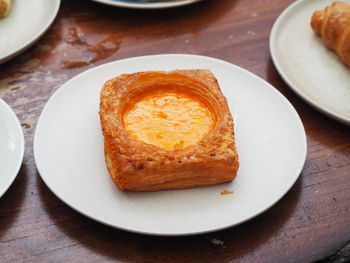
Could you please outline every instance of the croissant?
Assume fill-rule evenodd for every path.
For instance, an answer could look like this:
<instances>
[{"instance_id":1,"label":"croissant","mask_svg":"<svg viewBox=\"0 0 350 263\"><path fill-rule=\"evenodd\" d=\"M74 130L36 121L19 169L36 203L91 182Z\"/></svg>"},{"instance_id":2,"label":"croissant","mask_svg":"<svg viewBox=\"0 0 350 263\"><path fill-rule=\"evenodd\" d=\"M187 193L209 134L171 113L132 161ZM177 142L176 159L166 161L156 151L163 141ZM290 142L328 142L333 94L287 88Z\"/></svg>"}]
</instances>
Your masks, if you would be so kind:
<instances>
[{"instance_id":1,"label":"croissant","mask_svg":"<svg viewBox=\"0 0 350 263\"><path fill-rule=\"evenodd\" d=\"M8 14L10 10L12 4L12 0L0 0L0 18L6 17Z\"/></svg>"},{"instance_id":2,"label":"croissant","mask_svg":"<svg viewBox=\"0 0 350 263\"><path fill-rule=\"evenodd\" d=\"M177 70L169 72L153 71L124 74L106 82L101 91L100 106L100 116L103 135L106 165L110 175L118 188L123 191L152 191L170 189L180 189L229 182L235 178L239 164L234 138L233 121L227 102L220 89L217 80L209 70Z\"/></svg>"},{"instance_id":3,"label":"croissant","mask_svg":"<svg viewBox=\"0 0 350 263\"><path fill-rule=\"evenodd\" d=\"M343 62L350 67L350 5L343 2L334 2L323 10L314 12L311 19L311 27L315 33L321 36L324 43L328 48L335 51Z\"/></svg>"}]
</instances>

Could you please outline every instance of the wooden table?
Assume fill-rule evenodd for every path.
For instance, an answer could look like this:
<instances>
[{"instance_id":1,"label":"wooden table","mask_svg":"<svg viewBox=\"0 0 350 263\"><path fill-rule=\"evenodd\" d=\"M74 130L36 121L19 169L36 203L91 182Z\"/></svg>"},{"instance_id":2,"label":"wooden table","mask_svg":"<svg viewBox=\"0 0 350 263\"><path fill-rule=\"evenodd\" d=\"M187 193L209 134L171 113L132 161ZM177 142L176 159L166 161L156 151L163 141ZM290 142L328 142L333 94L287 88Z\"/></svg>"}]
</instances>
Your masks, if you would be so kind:
<instances>
[{"instance_id":1,"label":"wooden table","mask_svg":"<svg viewBox=\"0 0 350 263\"><path fill-rule=\"evenodd\" d=\"M332 254L332 258L346 258L349 252L350 226L350 128L331 120L309 106L291 91L278 74L271 60L268 43L270 31L277 17L293 0L208 0L190 6L168 10L131 10L111 7L84 0L63 0L58 16L51 27L38 43L18 57L0 66L0 95L16 112L24 129L26 148L23 164L17 179L0 201L0 262L237 262L308 262L322 259ZM206 55L231 62L249 70L269 82L288 98L300 115L306 129L308 144L308 153L306 163L299 179L286 196L268 211L246 223L226 230L203 235L183 237L160 237L139 235L110 228L90 220L65 205L48 189L40 178L34 162L32 143L37 120L47 100L56 89L67 80L87 69L103 63L129 57L161 53L185 53Z\"/></svg>"}]
</instances>

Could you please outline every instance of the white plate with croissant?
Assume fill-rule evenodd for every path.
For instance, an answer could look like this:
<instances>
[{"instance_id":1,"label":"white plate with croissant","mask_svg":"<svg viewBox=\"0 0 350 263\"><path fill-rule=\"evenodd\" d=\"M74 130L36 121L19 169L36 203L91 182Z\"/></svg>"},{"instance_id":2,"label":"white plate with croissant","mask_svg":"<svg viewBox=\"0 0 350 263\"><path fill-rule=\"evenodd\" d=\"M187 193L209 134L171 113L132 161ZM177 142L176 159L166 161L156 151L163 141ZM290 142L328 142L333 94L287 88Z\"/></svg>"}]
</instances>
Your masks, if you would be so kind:
<instances>
[{"instance_id":1,"label":"white plate with croissant","mask_svg":"<svg viewBox=\"0 0 350 263\"><path fill-rule=\"evenodd\" d=\"M93 1L113 6L120 7L128 8L141 9L159 9L170 8L188 5L197 2L202 1L200 0L93 0Z\"/></svg>"},{"instance_id":2,"label":"white plate with croissant","mask_svg":"<svg viewBox=\"0 0 350 263\"><path fill-rule=\"evenodd\" d=\"M300 0L289 6L279 17L276 21L273 27L270 38L270 48L273 61L280 74L290 87L301 97L307 102L321 112L334 119L346 125L350 125L350 49L349 45L350 41L350 0L345 0L342 2L335 3L329 0ZM333 33L337 27L338 35Z\"/></svg>"},{"instance_id":3,"label":"white plate with croissant","mask_svg":"<svg viewBox=\"0 0 350 263\"><path fill-rule=\"evenodd\" d=\"M62 86L49 100L38 121L34 141L34 155L38 170L46 185L64 202L77 211L99 222L118 228L134 232L157 235L184 235L204 233L233 226L250 219L268 209L287 193L298 178L306 158L306 139L304 129L300 119L293 107L275 88L251 73L227 62L212 58L192 55L169 54L131 58L102 65L89 70L75 77ZM105 82L121 74L151 71L189 70L198 68L211 70L217 79L234 119L236 144L240 163L237 176L232 182L186 189L145 192L124 191L118 190L107 170L104 152L104 144L99 113L100 109L100 94ZM136 147L130 137L119 136L131 150L139 155L153 159L154 163L159 161L160 148L155 148L151 145ZM121 170L132 168L120 158ZM165 169L174 167L174 162L163 162ZM132 177L142 182L149 175ZM148 169L146 165L135 168L140 171ZM219 164L210 170L218 171ZM113 119L113 115L108 115L109 120ZM194 164L193 171L199 167ZM178 173L183 174L180 167ZM147 150L155 149L154 153ZM188 178L183 178L186 183Z\"/></svg>"},{"instance_id":4,"label":"white plate with croissant","mask_svg":"<svg viewBox=\"0 0 350 263\"><path fill-rule=\"evenodd\" d=\"M60 4L60 0L32 0L28 1L18 0L0 0L0 63L4 63L25 50L37 41L48 28L56 17Z\"/></svg>"}]
</instances>

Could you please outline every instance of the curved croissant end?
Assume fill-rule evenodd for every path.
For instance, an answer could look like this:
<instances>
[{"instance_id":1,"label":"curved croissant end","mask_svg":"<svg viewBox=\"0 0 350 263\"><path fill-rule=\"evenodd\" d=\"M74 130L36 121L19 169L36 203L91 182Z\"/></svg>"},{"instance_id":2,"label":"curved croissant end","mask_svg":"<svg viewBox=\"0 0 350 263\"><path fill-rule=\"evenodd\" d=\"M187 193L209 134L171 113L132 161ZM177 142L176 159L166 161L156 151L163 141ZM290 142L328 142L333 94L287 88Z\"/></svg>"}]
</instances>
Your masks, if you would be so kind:
<instances>
[{"instance_id":1,"label":"curved croissant end","mask_svg":"<svg viewBox=\"0 0 350 263\"><path fill-rule=\"evenodd\" d=\"M314 12L311 18L311 26L314 32L322 37L322 39L325 45L332 50L334 50L346 65L350 66L350 5L343 2L334 2L323 10Z\"/></svg>"}]
</instances>

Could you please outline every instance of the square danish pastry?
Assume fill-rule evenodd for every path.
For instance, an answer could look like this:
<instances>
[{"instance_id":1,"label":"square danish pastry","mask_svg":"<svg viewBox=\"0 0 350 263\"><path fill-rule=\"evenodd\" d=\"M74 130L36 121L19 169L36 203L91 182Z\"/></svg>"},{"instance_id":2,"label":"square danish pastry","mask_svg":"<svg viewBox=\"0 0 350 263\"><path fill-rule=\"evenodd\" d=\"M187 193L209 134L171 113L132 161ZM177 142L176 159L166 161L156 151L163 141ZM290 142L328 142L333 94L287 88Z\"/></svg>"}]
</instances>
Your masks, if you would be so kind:
<instances>
[{"instance_id":1,"label":"square danish pastry","mask_svg":"<svg viewBox=\"0 0 350 263\"><path fill-rule=\"evenodd\" d=\"M106 82L101 92L100 105L100 117L104 140L105 161L110 175L120 190L139 191L152 191L170 189L178 189L229 182L235 178L239 166L238 157L235 144L233 119L228 108L227 102L220 89L217 80L209 70L176 70L169 72L154 71L129 74L124 74Z\"/></svg>"}]
</instances>

